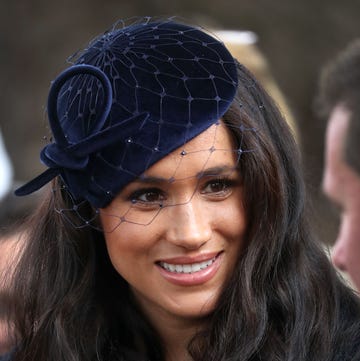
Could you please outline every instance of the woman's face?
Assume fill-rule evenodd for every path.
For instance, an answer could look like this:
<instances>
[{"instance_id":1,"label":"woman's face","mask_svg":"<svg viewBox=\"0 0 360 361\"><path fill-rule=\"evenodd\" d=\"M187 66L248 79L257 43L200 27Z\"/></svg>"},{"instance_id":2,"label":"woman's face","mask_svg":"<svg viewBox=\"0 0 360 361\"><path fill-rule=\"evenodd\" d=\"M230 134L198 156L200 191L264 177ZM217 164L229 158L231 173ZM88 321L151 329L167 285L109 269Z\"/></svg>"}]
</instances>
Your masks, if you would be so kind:
<instances>
[{"instance_id":1,"label":"woman's face","mask_svg":"<svg viewBox=\"0 0 360 361\"><path fill-rule=\"evenodd\" d=\"M108 251L112 264L122 277L128 282L135 297L146 314L152 319L158 319L162 315L179 318L198 319L213 311L219 295L232 273L239 256L244 246L244 236L246 225L241 177L235 168L237 164L237 155L226 127L221 124L214 125L186 144L184 148L178 149L153 165L138 179L127 185L108 206L100 210L100 215Z\"/></svg>"}]
</instances>

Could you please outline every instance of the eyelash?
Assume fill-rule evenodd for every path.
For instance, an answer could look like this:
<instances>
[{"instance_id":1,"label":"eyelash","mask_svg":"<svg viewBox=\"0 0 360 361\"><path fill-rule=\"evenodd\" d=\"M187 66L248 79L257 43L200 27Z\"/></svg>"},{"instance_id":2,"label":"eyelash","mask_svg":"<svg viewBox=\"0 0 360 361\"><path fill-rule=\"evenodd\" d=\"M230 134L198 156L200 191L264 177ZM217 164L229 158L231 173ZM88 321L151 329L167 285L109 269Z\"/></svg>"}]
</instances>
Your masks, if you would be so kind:
<instances>
[{"instance_id":1,"label":"eyelash","mask_svg":"<svg viewBox=\"0 0 360 361\"><path fill-rule=\"evenodd\" d=\"M206 183L201 192L201 194L210 194L216 196L214 197L222 198L226 196L230 193L232 188L238 183L237 180L226 177L221 177L214 179L207 182ZM211 192L213 191L207 192L205 190L206 188L214 184L219 185L223 188L222 189L217 191Z\"/></svg>"},{"instance_id":2,"label":"eyelash","mask_svg":"<svg viewBox=\"0 0 360 361\"><path fill-rule=\"evenodd\" d=\"M160 189L158 188L153 187L149 188L145 188L137 190L130 195L130 201L134 204L138 204L142 205L147 206L159 205L161 207L163 203L166 199L165 193ZM158 200L148 201L150 200L145 200L139 199L143 196L151 195L149 194L156 195L157 195L159 199Z\"/></svg>"},{"instance_id":3,"label":"eyelash","mask_svg":"<svg viewBox=\"0 0 360 361\"><path fill-rule=\"evenodd\" d=\"M220 200L226 198L230 194L232 190L240 181L226 177L217 177L219 178L212 179L208 181L202 186L200 186L200 193L209 197L215 200ZM135 204L146 207L152 207L155 205L162 207L167 198L165 192L159 188L153 187L148 188L144 188L137 190L131 194L129 198L132 203ZM209 187L214 185L222 187L220 190L205 190ZM153 196L155 195L157 199L152 200L140 199L143 197Z\"/></svg>"}]
</instances>

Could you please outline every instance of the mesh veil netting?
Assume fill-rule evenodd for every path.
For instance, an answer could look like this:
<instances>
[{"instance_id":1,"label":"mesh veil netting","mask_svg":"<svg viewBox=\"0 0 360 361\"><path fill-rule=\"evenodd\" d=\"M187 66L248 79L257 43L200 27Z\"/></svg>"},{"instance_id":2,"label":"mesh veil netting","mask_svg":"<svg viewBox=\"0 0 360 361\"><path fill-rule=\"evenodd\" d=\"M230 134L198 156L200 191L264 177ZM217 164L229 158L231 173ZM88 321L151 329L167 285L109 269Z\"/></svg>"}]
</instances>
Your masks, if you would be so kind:
<instances>
[{"instance_id":1,"label":"mesh veil netting","mask_svg":"<svg viewBox=\"0 0 360 361\"><path fill-rule=\"evenodd\" d=\"M191 202L198 189L202 171L190 177L197 177L193 192L180 203L173 203L166 199L151 201L145 212L138 199L130 199L128 208L119 215L107 211L107 207L92 206L89 213L89 202L81 197L82 187L93 187L113 200L119 192L111 186L116 178L123 179L124 185L141 178L152 165L172 152L177 152L179 160L174 162L173 174L167 178L169 184L185 180L180 170L185 159L201 155L204 160L203 171L217 152L233 152L237 164L242 154L251 150L238 145L233 149L224 149L216 145L217 128L224 125L220 120L234 98L224 94L232 92L236 86L234 78L232 61L223 60L221 43L205 34L203 39L193 35L194 28L176 29L167 25L173 22L173 18L160 21L152 18L130 19L132 31L128 31L130 21L119 21L111 29L92 41L87 48L71 57L69 61L74 65L91 64L103 70L111 82L112 95L110 112L99 121L98 110L104 108L106 89L98 77L87 74L73 76L62 85L57 98L59 120L66 140L78 152L69 160L61 161L71 163L74 169L65 174L60 172L61 180L52 192L61 192L66 204L55 208L75 229L90 226L106 232L111 232L124 222L148 226L164 209L185 204ZM186 144L211 126L215 126L213 141L203 148L188 152ZM111 141L103 143L98 150L83 141L97 137L99 132L103 132ZM117 220L111 229L103 229L99 221L99 207L105 215ZM91 162L91 169L80 175L76 166L82 162ZM50 151L44 157L48 157L50 162L59 162ZM203 117L204 109L209 120L196 123L197 119ZM116 133L119 128L119 118L126 120L120 123L123 132L117 137ZM241 126L241 133L255 130ZM68 183L77 184L69 189ZM228 174L237 171L235 166ZM246 109L248 113L259 110ZM215 179L217 175L206 175ZM90 147L92 154L86 153Z\"/></svg>"}]
</instances>

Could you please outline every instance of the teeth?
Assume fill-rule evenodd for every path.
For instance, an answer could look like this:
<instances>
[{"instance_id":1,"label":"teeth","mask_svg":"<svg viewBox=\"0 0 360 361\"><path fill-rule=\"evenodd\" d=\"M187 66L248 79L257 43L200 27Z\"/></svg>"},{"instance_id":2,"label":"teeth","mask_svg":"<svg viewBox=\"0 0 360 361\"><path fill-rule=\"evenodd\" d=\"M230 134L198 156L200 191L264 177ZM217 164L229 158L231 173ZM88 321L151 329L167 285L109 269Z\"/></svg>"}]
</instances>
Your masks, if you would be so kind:
<instances>
[{"instance_id":1,"label":"teeth","mask_svg":"<svg viewBox=\"0 0 360 361\"><path fill-rule=\"evenodd\" d=\"M197 272L208 267L214 262L216 257L212 259L207 261L197 263L180 265L181 264L171 264L164 262L160 262L160 266L165 269L171 272L180 273L184 273L188 274Z\"/></svg>"}]
</instances>

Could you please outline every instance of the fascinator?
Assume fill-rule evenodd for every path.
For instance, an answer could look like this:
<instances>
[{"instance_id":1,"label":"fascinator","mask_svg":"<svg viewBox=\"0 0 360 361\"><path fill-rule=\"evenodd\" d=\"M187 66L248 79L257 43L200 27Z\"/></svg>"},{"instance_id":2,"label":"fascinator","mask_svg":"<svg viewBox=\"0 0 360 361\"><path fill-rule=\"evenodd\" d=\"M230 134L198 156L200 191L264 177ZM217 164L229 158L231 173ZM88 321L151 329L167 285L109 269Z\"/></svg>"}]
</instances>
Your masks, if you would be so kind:
<instances>
[{"instance_id":1,"label":"fascinator","mask_svg":"<svg viewBox=\"0 0 360 361\"><path fill-rule=\"evenodd\" d=\"M16 195L25 195L36 191L57 176L61 177L73 199L86 200L93 206L98 208L105 207L125 185L140 176L153 164L171 152L180 147L218 121L225 113L234 99L237 87L237 73L235 61L224 44L199 28L180 23L173 20L160 21L145 18L121 28L118 24L94 40L82 51L77 54L72 65L61 73L52 83L48 96L47 111L53 139L41 152L40 159L48 167L46 171L16 191Z\"/></svg>"}]
</instances>

